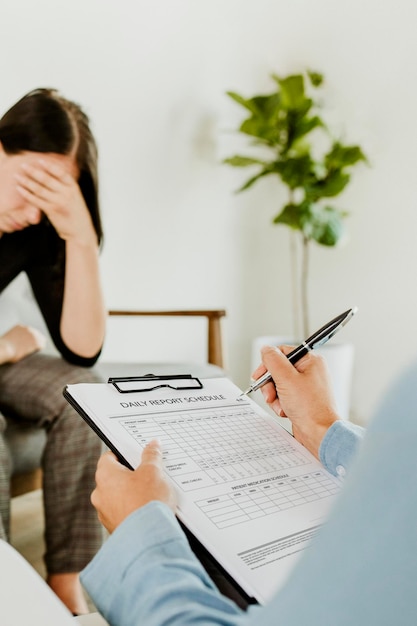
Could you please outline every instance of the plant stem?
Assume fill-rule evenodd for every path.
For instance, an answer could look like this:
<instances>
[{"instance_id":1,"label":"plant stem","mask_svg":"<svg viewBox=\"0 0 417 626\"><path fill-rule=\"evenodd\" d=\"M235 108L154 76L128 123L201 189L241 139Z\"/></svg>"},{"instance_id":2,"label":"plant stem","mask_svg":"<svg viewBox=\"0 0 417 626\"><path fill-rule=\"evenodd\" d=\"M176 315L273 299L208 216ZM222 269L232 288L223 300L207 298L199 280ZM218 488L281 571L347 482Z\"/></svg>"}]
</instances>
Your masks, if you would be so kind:
<instances>
[{"instance_id":1,"label":"plant stem","mask_svg":"<svg viewBox=\"0 0 417 626\"><path fill-rule=\"evenodd\" d=\"M302 309L303 331L304 338L306 338L310 335L309 328L309 313L308 290L308 281L309 259L309 239L303 235L302 246L302 259L301 282L301 305Z\"/></svg>"},{"instance_id":2,"label":"plant stem","mask_svg":"<svg viewBox=\"0 0 417 626\"><path fill-rule=\"evenodd\" d=\"M298 242L298 237L295 231L291 230L290 235L291 282L293 319L292 320L294 340L298 341L300 337L299 330L300 332L300 307L299 278L297 246Z\"/></svg>"},{"instance_id":3,"label":"plant stem","mask_svg":"<svg viewBox=\"0 0 417 626\"><path fill-rule=\"evenodd\" d=\"M300 303L299 280L298 257L298 237L295 231L291 230L290 235L290 252L291 280L292 302L292 310L293 314L292 319L294 338L297 341L300 336L299 334L300 328ZM289 204L292 204L294 200L291 188L289 191Z\"/></svg>"}]
</instances>

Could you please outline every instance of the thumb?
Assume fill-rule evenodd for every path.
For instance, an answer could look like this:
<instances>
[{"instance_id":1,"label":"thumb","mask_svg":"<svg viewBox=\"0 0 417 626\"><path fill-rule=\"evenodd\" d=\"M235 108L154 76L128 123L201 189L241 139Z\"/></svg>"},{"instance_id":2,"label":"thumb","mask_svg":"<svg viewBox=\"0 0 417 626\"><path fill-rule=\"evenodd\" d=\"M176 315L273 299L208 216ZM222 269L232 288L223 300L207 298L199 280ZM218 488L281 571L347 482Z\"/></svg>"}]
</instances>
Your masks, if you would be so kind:
<instances>
[{"instance_id":1,"label":"thumb","mask_svg":"<svg viewBox=\"0 0 417 626\"><path fill-rule=\"evenodd\" d=\"M158 467L162 468L162 450L160 440L154 439L147 444L142 453L141 461L141 465L150 464L155 465Z\"/></svg>"}]
</instances>

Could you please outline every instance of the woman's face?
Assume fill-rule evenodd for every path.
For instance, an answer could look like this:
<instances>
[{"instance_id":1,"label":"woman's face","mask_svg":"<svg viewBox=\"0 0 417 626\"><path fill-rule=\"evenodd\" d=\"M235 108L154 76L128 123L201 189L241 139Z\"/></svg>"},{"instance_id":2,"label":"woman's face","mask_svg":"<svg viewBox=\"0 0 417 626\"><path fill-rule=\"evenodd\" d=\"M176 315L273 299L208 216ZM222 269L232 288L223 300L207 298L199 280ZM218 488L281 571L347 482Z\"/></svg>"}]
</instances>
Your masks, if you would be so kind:
<instances>
[{"instance_id":1,"label":"woman's face","mask_svg":"<svg viewBox=\"0 0 417 626\"><path fill-rule=\"evenodd\" d=\"M73 156L47 153L29 152L24 152L17 154L6 154L0 141L0 235L3 233L9 233L23 229L30 225L37 224L41 220L42 212L36 207L28 203L18 191L18 182L15 176L22 173L22 166L25 164L36 167L39 163L39 159L47 160L51 160L64 166L72 175L76 176L76 171L75 160Z\"/></svg>"}]
</instances>

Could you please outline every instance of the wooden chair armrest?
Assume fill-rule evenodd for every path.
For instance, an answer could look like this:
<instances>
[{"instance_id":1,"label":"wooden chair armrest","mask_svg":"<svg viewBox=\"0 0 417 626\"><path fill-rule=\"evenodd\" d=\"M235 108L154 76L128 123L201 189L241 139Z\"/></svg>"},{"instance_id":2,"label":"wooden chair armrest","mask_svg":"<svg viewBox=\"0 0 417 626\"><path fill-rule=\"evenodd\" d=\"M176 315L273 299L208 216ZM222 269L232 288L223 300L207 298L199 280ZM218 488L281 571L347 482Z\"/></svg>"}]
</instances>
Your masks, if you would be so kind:
<instances>
[{"instance_id":1,"label":"wooden chair armrest","mask_svg":"<svg viewBox=\"0 0 417 626\"><path fill-rule=\"evenodd\" d=\"M208 362L223 368L224 366L223 342L222 337L221 318L226 316L225 310L113 310L108 311L108 316L195 316L207 318L208 325L207 336L207 346Z\"/></svg>"}]
</instances>

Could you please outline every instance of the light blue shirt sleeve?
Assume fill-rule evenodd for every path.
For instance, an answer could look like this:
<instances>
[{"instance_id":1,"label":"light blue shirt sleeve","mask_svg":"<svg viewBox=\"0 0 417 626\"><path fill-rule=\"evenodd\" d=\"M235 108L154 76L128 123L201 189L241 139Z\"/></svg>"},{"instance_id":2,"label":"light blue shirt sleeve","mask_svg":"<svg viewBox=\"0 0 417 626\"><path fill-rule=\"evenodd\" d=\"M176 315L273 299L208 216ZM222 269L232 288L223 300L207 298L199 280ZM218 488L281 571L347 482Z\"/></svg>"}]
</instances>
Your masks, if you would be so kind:
<instances>
[{"instance_id":1,"label":"light blue shirt sleeve","mask_svg":"<svg viewBox=\"0 0 417 626\"><path fill-rule=\"evenodd\" d=\"M169 623L184 626L191 624L201 624L201 613L206 614L213 624L236 625L244 614L234 603L221 595L193 553L174 515L166 505L155 501L132 513L112 534L93 560L81 574L81 580L97 608L112 626L155 626ZM174 614L176 621L171 621Z\"/></svg>"},{"instance_id":2,"label":"light blue shirt sleeve","mask_svg":"<svg viewBox=\"0 0 417 626\"><path fill-rule=\"evenodd\" d=\"M372 626L415 625L417 621L417 370L415 366L397 384L384 400L378 418L369 427L340 494L328 519L305 552L287 581L266 607L251 606L246 613L218 593L191 551L175 518L164 504L153 502L131 514L111 536L81 576L82 581L97 607L113 626L261 626L322 626L328 624L339 626ZM344 457L335 452L346 432L354 432L344 423L330 431L321 451L328 468L349 465L351 455Z\"/></svg>"},{"instance_id":3,"label":"light blue shirt sleeve","mask_svg":"<svg viewBox=\"0 0 417 626\"><path fill-rule=\"evenodd\" d=\"M334 423L328 430L321 443L319 450L319 456L320 460L326 469L335 476L344 477L357 452L364 433L364 429L347 421L340 420Z\"/></svg>"}]
</instances>

